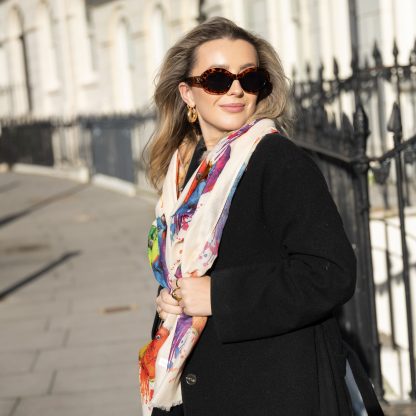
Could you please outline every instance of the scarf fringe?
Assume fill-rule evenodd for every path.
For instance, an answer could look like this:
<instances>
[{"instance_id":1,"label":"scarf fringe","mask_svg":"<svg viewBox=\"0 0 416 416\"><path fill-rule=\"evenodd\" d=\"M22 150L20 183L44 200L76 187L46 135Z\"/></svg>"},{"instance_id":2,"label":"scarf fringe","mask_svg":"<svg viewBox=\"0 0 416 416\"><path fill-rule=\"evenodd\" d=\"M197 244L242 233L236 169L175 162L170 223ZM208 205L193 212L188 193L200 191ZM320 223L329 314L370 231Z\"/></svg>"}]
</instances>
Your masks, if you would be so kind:
<instances>
[{"instance_id":1,"label":"scarf fringe","mask_svg":"<svg viewBox=\"0 0 416 416\"><path fill-rule=\"evenodd\" d=\"M160 409L164 411L170 411L172 407L177 406L182 404L184 402L181 400L176 400L178 401L174 401L170 406L164 406L162 405L153 407L151 408L156 408Z\"/></svg>"}]
</instances>

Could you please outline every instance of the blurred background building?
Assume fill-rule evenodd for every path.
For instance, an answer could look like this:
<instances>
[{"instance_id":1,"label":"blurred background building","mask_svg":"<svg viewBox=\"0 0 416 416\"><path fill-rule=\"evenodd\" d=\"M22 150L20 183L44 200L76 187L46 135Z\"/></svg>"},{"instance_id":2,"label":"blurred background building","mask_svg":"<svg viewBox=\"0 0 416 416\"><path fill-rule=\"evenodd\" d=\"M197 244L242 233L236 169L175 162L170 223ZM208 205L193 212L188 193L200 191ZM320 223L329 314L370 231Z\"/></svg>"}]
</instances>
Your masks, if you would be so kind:
<instances>
[{"instance_id":1,"label":"blurred background building","mask_svg":"<svg viewBox=\"0 0 416 416\"><path fill-rule=\"evenodd\" d=\"M16 170L48 173L104 184L132 193L151 191L145 179L141 154L151 134L154 118L151 99L158 68L166 51L183 33L211 16L224 16L268 39L278 52L288 75L293 81L298 113L295 137L313 137L311 141L299 144L333 164L324 167L328 179L337 165L349 163L350 168L332 179L332 190L341 212L351 239L362 258L357 295L347 309L346 329L354 327L378 393L392 399L416 398L413 341L414 324L412 302L416 295L416 282L410 287L411 278L415 279L416 245L415 199L416 119L416 2L411 0L43 0L0 0L0 163ZM390 174L390 163L398 168ZM371 219L365 212L371 206ZM372 244L368 241L371 228Z\"/></svg>"},{"instance_id":2,"label":"blurred background building","mask_svg":"<svg viewBox=\"0 0 416 416\"><path fill-rule=\"evenodd\" d=\"M34 120L55 117L73 119L81 115L95 115L138 112L149 113L155 77L165 51L186 31L198 22L215 15L225 16L268 39L280 54L288 76L296 80L306 80L317 76L320 67L324 78L334 77L334 57L337 61L337 77L344 78L351 74L352 50L356 52L360 65L373 61L376 52L382 57L384 65L393 65L393 40L397 42L399 63L408 62L416 35L416 26L413 21L416 14L416 3L412 0L341 0L336 2L329 0L123 0L0 0L0 118L29 117ZM413 112L405 118L404 132L414 132L416 115L413 102ZM352 99L343 97L344 111L351 114L353 109ZM388 91L384 101L385 111L389 111L394 98ZM380 147L380 142L370 139L373 155Z\"/></svg>"},{"instance_id":3,"label":"blurred background building","mask_svg":"<svg viewBox=\"0 0 416 416\"><path fill-rule=\"evenodd\" d=\"M395 38L399 47L399 61L406 61L412 48L416 33L414 18L416 14L416 3L412 0L371 0L361 1L341 0L336 2L329 0L194 0L1 0L0 8L0 117L31 115L37 117L60 116L73 117L79 114L126 112L148 109L152 94L155 75L165 52L183 33L205 18L216 15L224 16L268 39L278 51L289 77L295 69L298 77L305 80L307 64L311 66L312 74L323 63L326 76L331 76L334 56L338 59L340 78L351 73L351 46L357 47L360 59L371 59L375 40L386 64L393 64L392 47Z\"/></svg>"}]
</instances>

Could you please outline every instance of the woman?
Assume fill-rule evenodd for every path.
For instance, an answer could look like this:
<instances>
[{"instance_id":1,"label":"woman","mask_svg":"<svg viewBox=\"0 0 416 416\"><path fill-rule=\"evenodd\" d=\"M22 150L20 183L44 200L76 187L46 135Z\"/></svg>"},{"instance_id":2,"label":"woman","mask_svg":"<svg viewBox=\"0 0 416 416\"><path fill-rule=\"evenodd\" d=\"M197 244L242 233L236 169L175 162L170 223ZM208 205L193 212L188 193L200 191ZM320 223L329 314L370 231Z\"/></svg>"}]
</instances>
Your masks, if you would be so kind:
<instances>
[{"instance_id":1,"label":"woman","mask_svg":"<svg viewBox=\"0 0 416 416\"><path fill-rule=\"evenodd\" d=\"M344 380L346 364L344 352L333 310L348 300L354 292L356 273L356 259L323 176L310 157L283 134L288 121L288 85L280 62L271 45L223 18L214 18L194 28L168 51L160 72L155 94L158 119L150 150L150 179L162 194L156 208L156 218L149 235L149 257L156 278L161 286L156 301L158 316L152 332L153 340L140 350L139 365L143 415L232 416L297 415L352 415L351 405Z\"/></svg>"}]
</instances>

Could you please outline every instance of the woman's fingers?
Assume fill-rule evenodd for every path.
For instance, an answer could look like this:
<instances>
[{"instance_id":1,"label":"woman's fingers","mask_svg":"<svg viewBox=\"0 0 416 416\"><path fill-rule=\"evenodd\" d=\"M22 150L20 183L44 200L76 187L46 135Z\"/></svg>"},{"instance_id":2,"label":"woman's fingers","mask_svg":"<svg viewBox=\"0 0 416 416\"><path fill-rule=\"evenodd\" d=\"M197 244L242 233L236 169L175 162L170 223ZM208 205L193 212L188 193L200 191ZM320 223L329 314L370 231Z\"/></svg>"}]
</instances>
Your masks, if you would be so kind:
<instances>
[{"instance_id":1,"label":"woman's fingers","mask_svg":"<svg viewBox=\"0 0 416 416\"><path fill-rule=\"evenodd\" d=\"M182 307L179 306L178 302L174 299L172 297L169 293L166 288L162 289L159 295L156 299L157 313L158 311L160 318L165 320L167 313L177 314L181 314L183 311Z\"/></svg>"},{"instance_id":2,"label":"woman's fingers","mask_svg":"<svg viewBox=\"0 0 416 416\"><path fill-rule=\"evenodd\" d=\"M182 313L192 316L210 316L212 313L210 291L210 283L211 279L209 275L205 275L197 278L191 277L185 277L181 278L179 285L175 285L171 293L168 288L163 288L160 292L156 300L159 315L163 320L167 313L177 314L178 315Z\"/></svg>"},{"instance_id":3,"label":"woman's fingers","mask_svg":"<svg viewBox=\"0 0 416 416\"><path fill-rule=\"evenodd\" d=\"M161 290L160 295L162 299L163 302L169 304L173 305L178 306L178 301L174 299L170 293L169 293L168 289L165 288ZM178 295L181 295L178 293L179 289L178 288L175 293Z\"/></svg>"},{"instance_id":4,"label":"woman's fingers","mask_svg":"<svg viewBox=\"0 0 416 416\"><path fill-rule=\"evenodd\" d=\"M175 306L167 304L163 304L161 307L161 311L174 314L181 314L183 310L182 307L178 306L179 305Z\"/></svg>"},{"instance_id":5,"label":"woman's fingers","mask_svg":"<svg viewBox=\"0 0 416 416\"><path fill-rule=\"evenodd\" d=\"M169 313L178 315L184 313L190 316L208 316L212 315L211 302L211 279L209 275L205 275L197 278L191 277L183 277L178 285L175 284L171 294L167 288L163 288L156 299L157 310L161 319L165 319Z\"/></svg>"},{"instance_id":6,"label":"woman's fingers","mask_svg":"<svg viewBox=\"0 0 416 416\"><path fill-rule=\"evenodd\" d=\"M208 316L212 315L211 302L211 278L208 274L197 278L193 277L185 277L181 278L180 287L175 293L180 298L179 304L183 309L184 313L191 316Z\"/></svg>"},{"instance_id":7,"label":"woman's fingers","mask_svg":"<svg viewBox=\"0 0 416 416\"><path fill-rule=\"evenodd\" d=\"M160 312L159 313L159 318L162 320L166 320L167 318L167 312L162 311Z\"/></svg>"}]
</instances>

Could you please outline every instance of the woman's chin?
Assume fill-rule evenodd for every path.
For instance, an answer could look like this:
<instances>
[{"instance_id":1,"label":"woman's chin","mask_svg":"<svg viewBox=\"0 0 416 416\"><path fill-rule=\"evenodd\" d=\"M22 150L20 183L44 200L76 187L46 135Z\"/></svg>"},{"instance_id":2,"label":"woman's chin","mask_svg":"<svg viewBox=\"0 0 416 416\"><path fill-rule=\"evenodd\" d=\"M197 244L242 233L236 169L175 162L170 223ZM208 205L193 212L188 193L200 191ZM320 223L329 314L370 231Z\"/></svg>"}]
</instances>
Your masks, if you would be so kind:
<instances>
[{"instance_id":1,"label":"woman's chin","mask_svg":"<svg viewBox=\"0 0 416 416\"><path fill-rule=\"evenodd\" d=\"M247 122L249 118L247 115L239 115L236 117L227 117L227 120L223 120L223 130L226 131L230 131L237 130L247 123Z\"/></svg>"}]
</instances>

